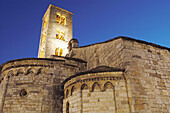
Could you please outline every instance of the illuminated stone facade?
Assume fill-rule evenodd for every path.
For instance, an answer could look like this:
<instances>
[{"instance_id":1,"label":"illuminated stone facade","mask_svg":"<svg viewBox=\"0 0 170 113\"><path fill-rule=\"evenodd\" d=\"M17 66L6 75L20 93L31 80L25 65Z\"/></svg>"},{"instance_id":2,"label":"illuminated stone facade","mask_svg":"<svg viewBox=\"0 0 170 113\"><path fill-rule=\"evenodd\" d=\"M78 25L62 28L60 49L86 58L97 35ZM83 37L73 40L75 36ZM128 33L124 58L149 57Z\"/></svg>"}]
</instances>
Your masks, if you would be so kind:
<instances>
[{"instance_id":1,"label":"illuminated stone facade","mask_svg":"<svg viewBox=\"0 0 170 113\"><path fill-rule=\"evenodd\" d=\"M68 54L68 44L69 42L72 38L72 19L73 13L70 12L60 8L53 5L50 5L47 10L42 20L43 20L42 24L41 35L39 47L38 58L50 58L51 55L63 56L67 56L65 55Z\"/></svg>"},{"instance_id":2,"label":"illuminated stone facade","mask_svg":"<svg viewBox=\"0 0 170 113\"><path fill-rule=\"evenodd\" d=\"M38 58L27 58L8 61L0 66L1 77L0 82L0 113L170 113L170 69L170 48L165 47L143 41L121 36L104 42L79 47L77 39L72 39L72 13L57 7L50 5L43 19ZM60 52L60 48L67 48L67 52ZM62 30L66 30L65 32L66 36L62 37Z\"/></svg>"}]
</instances>

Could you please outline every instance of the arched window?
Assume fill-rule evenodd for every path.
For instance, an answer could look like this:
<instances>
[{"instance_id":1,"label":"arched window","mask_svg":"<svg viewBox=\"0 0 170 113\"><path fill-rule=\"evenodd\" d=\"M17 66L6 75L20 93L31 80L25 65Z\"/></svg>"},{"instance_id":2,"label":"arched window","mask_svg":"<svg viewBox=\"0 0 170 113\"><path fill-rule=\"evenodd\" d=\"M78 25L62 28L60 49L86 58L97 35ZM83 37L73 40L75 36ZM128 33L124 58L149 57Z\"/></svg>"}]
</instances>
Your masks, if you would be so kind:
<instances>
[{"instance_id":1,"label":"arched window","mask_svg":"<svg viewBox=\"0 0 170 113\"><path fill-rule=\"evenodd\" d=\"M64 41L65 40L64 37L64 32L61 32L60 40Z\"/></svg>"},{"instance_id":2,"label":"arched window","mask_svg":"<svg viewBox=\"0 0 170 113\"><path fill-rule=\"evenodd\" d=\"M63 42L64 40L64 36L62 35L61 34L60 38Z\"/></svg>"},{"instance_id":3,"label":"arched window","mask_svg":"<svg viewBox=\"0 0 170 113\"><path fill-rule=\"evenodd\" d=\"M59 39L60 32L57 30L56 31L56 38Z\"/></svg>"},{"instance_id":4,"label":"arched window","mask_svg":"<svg viewBox=\"0 0 170 113\"><path fill-rule=\"evenodd\" d=\"M61 18L61 23L62 25L66 25L66 18L67 17L63 16Z\"/></svg>"},{"instance_id":5,"label":"arched window","mask_svg":"<svg viewBox=\"0 0 170 113\"><path fill-rule=\"evenodd\" d=\"M66 113L69 113L69 102L67 102L66 105Z\"/></svg>"},{"instance_id":6,"label":"arched window","mask_svg":"<svg viewBox=\"0 0 170 113\"><path fill-rule=\"evenodd\" d=\"M60 23L61 21L61 19L60 14L57 14L56 19L57 23Z\"/></svg>"},{"instance_id":7,"label":"arched window","mask_svg":"<svg viewBox=\"0 0 170 113\"><path fill-rule=\"evenodd\" d=\"M56 56L58 56L59 48L56 48L55 53Z\"/></svg>"},{"instance_id":8,"label":"arched window","mask_svg":"<svg viewBox=\"0 0 170 113\"><path fill-rule=\"evenodd\" d=\"M59 56L62 56L63 52L63 49L60 48Z\"/></svg>"}]
</instances>

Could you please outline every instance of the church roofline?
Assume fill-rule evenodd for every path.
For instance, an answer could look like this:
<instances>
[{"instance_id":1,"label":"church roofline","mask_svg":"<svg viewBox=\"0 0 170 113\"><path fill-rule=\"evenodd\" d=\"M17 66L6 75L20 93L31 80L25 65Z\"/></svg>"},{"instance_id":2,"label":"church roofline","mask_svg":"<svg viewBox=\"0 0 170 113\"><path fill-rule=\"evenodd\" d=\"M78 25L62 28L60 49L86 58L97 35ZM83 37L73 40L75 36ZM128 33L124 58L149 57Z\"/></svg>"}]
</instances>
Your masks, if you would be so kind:
<instances>
[{"instance_id":1,"label":"church roofline","mask_svg":"<svg viewBox=\"0 0 170 113\"><path fill-rule=\"evenodd\" d=\"M85 61L80 59L67 57L62 57L63 59L59 59L47 58L24 58L13 60L8 61L0 65L0 73L1 73L3 66L9 63L16 62L17 61L30 60L40 60L53 61L66 61L64 59L69 60L72 60L84 63L88 63Z\"/></svg>"},{"instance_id":2,"label":"church roofline","mask_svg":"<svg viewBox=\"0 0 170 113\"><path fill-rule=\"evenodd\" d=\"M152 45L151 46L163 49L168 49L166 50L170 51L170 48L156 44L149 42L144 41L132 38L123 36L120 36L116 37L112 39L110 39L106 41L92 44L78 47L79 48L81 48L95 45L100 44L106 43L119 39L131 41L134 41L148 45Z\"/></svg>"},{"instance_id":3,"label":"church roofline","mask_svg":"<svg viewBox=\"0 0 170 113\"><path fill-rule=\"evenodd\" d=\"M87 71L78 73L69 77L63 81L63 85L68 81L75 77L87 74L97 73L108 72L125 72L125 69L115 68L107 66L99 66L97 67Z\"/></svg>"}]
</instances>

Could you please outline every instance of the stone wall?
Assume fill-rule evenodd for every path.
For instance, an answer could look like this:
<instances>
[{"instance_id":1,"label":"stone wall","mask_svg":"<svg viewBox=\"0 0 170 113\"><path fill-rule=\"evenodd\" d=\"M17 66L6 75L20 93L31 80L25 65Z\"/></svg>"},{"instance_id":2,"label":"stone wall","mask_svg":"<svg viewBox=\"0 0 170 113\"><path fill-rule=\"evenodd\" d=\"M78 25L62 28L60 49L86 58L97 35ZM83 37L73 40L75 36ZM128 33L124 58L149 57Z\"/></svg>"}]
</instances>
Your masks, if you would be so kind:
<instances>
[{"instance_id":1,"label":"stone wall","mask_svg":"<svg viewBox=\"0 0 170 113\"><path fill-rule=\"evenodd\" d=\"M170 84L170 70L169 72L170 66L170 53L168 48L162 48L158 46L151 45L134 41L123 40L124 46L124 50L126 54L127 61L129 61L129 65L127 65L126 70L127 70L126 77L128 80L129 85L130 83L129 90L129 97L131 101L132 109L133 112L145 112L152 113L150 112L158 113L162 112L166 113L170 112Z\"/></svg>"},{"instance_id":2,"label":"stone wall","mask_svg":"<svg viewBox=\"0 0 170 113\"><path fill-rule=\"evenodd\" d=\"M169 69L170 65L170 49L165 47L150 43L146 42L125 37L117 37L119 38L112 39L108 41L87 46L77 48L73 48L70 52L69 57L80 58L87 61L87 65L88 69L103 65L117 68L121 68L125 69L125 77L127 80L127 88L130 107L130 111L134 113L141 112L146 112L150 113L152 112L156 113L165 112L167 113L170 112L170 86L169 82L170 73Z\"/></svg>"},{"instance_id":3,"label":"stone wall","mask_svg":"<svg viewBox=\"0 0 170 113\"><path fill-rule=\"evenodd\" d=\"M48 19L47 24L45 28L44 29L43 24L42 22L41 36L40 40L39 49L38 57L41 58L41 52L44 51L44 55L43 58L50 58L51 55L55 55L55 49L57 48L61 48L63 50L62 55L63 56L64 56L68 53L68 49L67 49L69 41L71 40L73 36L72 19L73 13L70 12L60 8L53 5L50 5L45 14L43 18L43 23L46 16ZM62 16L65 16L66 18L66 25L63 25L56 22L57 13L58 13ZM56 38L57 31L65 33L63 34L64 40L60 40Z\"/></svg>"},{"instance_id":4,"label":"stone wall","mask_svg":"<svg viewBox=\"0 0 170 113\"><path fill-rule=\"evenodd\" d=\"M110 41L110 42L94 44L94 45L85 46L77 48L72 48L72 52L71 50L69 56L75 58L79 58L83 60L87 61L87 68L90 69L95 68L95 67L104 65L105 66L109 66L117 68L124 68L123 64L125 57L123 50L123 41L120 39L112 41Z\"/></svg>"},{"instance_id":5,"label":"stone wall","mask_svg":"<svg viewBox=\"0 0 170 113\"><path fill-rule=\"evenodd\" d=\"M123 72L103 72L99 73L94 73L90 74L80 75L73 77L72 77L68 80L66 80L66 82L64 86L65 98L63 104L63 113L68 113L68 106L69 108L69 113L87 113L91 112L102 113L106 112L109 113L128 113L130 112L128 99L127 96L126 84L125 80L123 76Z\"/></svg>"},{"instance_id":6,"label":"stone wall","mask_svg":"<svg viewBox=\"0 0 170 113\"><path fill-rule=\"evenodd\" d=\"M75 74L75 72L78 72L82 70L82 67L85 67L85 62L82 62L70 59L63 58L57 59L43 59L30 58L26 59L21 59L10 61L6 63L1 65L1 79L0 90L1 88L0 95L0 112L3 113L14 113L12 112L19 113L29 112L36 113L51 113L53 112L58 113L62 113L63 88L62 87L61 83L69 76Z\"/></svg>"}]
</instances>

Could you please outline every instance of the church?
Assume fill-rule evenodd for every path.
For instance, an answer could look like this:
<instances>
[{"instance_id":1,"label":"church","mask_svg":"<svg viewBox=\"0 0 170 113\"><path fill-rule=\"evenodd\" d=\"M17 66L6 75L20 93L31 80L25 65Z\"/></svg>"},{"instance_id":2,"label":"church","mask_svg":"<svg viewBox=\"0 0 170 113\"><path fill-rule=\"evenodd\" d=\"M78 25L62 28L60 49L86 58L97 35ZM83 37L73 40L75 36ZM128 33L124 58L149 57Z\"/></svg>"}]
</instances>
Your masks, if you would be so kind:
<instances>
[{"instance_id":1,"label":"church","mask_svg":"<svg viewBox=\"0 0 170 113\"><path fill-rule=\"evenodd\" d=\"M0 81L0 113L170 113L170 48L128 37L121 36L102 42L84 46L79 46L78 40L73 38L73 27L72 23L73 13L53 5L50 5L43 17L39 47L38 58L25 58L8 61L0 65L0 72L1 76Z\"/></svg>"}]
</instances>

